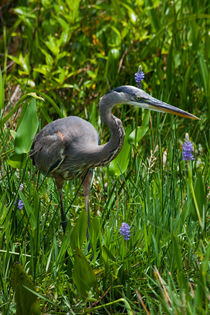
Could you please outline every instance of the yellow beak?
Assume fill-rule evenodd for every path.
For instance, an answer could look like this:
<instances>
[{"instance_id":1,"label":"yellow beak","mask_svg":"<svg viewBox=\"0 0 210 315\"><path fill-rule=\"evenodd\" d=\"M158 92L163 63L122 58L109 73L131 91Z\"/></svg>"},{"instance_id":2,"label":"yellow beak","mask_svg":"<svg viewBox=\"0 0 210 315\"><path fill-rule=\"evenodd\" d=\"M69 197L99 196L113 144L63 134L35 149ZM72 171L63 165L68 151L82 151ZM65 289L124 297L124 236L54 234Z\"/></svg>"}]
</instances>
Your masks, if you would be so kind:
<instances>
[{"instance_id":1,"label":"yellow beak","mask_svg":"<svg viewBox=\"0 0 210 315\"><path fill-rule=\"evenodd\" d=\"M145 105L146 103L148 107L148 109L161 112L165 112L187 118L198 120L200 120L199 118L185 111L174 106L168 104L152 97L150 95L148 99L147 97L144 101Z\"/></svg>"}]
</instances>

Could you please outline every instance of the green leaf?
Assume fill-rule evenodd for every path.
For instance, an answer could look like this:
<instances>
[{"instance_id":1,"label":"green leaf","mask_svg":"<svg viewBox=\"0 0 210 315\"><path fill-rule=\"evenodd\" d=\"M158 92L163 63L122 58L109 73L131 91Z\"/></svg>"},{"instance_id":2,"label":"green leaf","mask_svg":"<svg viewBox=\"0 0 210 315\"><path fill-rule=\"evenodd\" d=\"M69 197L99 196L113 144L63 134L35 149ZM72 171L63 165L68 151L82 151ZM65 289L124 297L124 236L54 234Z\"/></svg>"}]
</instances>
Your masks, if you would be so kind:
<instances>
[{"instance_id":1,"label":"green leaf","mask_svg":"<svg viewBox=\"0 0 210 315\"><path fill-rule=\"evenodd\" d=\"M128 139L130 144L136 145L144 136L148 130L150 128L147 126L139 126L131 132Z\"/></svg>"},{"instance_id":2,"label":"green leaf","mask_svg":"<svg viewBox=\"0 0 210 315\"><path fill-rule=\"evenodd\" d=\"M117 28L110 24L109 27L110 28L109 33L110 36L108 38L108 45L111 47L116 47L120 46L121 42L121 34L119 30Z\"/></svg>"},{"instance_id":3,"label":"green leaf","mask_svg":"<svg viewBox=\"0 0 210 315\"><path fill-rule=\"evenodd\" d=\"M109 50L108 57L106 64L105 71L105 77L106 75L109 79L110 80L114 82L115 78L116 80L116 75L118 64L118 60L120 57L120 50L117 48L113 48Z\"/></svg>"},{"instance_id":4,"label":"green leaf","mask_svg":"<svg viewBox=\"0 0 210 315\"><path fill-rule=\"evenodd\" d=\"M109 167L109 171L114 173L117 176L119 176L125 172L128 166L129 161L129 157L131 148L130 144L128 142L128 137L130 133L131 128L129 126L126 130L126 134L124 139L124 143L122 149L117 157L110 163Z\"/></svg>"},{"instance_id":5,"label":"green leaf","mask_svg":"<svg viewBox=\"0 0 210 315\"><path fill-rule=\"evenodd\" d=\"M77 249L74 258L75 259L74 263L73 272L72 277L73 275L73 280L81 296L86 297L87 295L87 290L88 292L91 288L96 286L96 278L94 273L90 265L80 249Z\"/></svg>"},{"instance_id":6,"label":"green leaf","mask_svg":"<svg viewBox=\"0 0 210 315\"><path fill-rule=\"evenodd\" d=\"M92 217L90 221L90 229L89 231L91 243L91 247L96 253L97 247L98 240L101 234L101 230L100 221L99 217Z\"/></svg>"},{"instance_id":7,"label":"green leaf","mask_svg":"<svg viewBox=\"0 0 210 315\"><path fill-rule=\"evenodd\" d=\"M102 257L105 263L108 263L109 258L111 261L116 261L115 257L113 255L109 249L104 245L102 248Z\"/></svg>"},{"instance_id":8,"label":"green leaf","mask_svg":"<svg viewBox=\"0 0 210 315\"><path fill-rule=\"evenodd\" d=\"M200 172L197 172L196 177L194 188L197 202L201 217L202 217L203 213L203 209L205 208L206 201L205 186L203 182L202 175Z\"/></svg>"},{"instance_id":9,"label":"green leaf","mask_svg":"<svg viewBox=\"0 0 210 315\"><path fill-rule=\"evenodd\" d=\"M72 231L70 238L70 242L72 249L81 248L81 247L83 243L86 238L87 226L87 214L86 210L83 210L80 215L78 220Z\"/></svg>"},{"instance_id":10,"label":"green leaf","mask_svg":"<svg viewBox=\"0 0 210 315\"><path fill-rule=\"evenodd\" d=\"M137 16L134 10L127 4L123 2L121 2L121 5L124 6L128 13L130 19L133 24L135 24L137 20Z\"/></svg>"},{"instance_id":11,"label":"green leaf","mask_svg":"<svg viewBox=\"0 0 210 315\"><path fill-rule=\"evenodd\" d=\"M142 126L144 127L149 125L149 123L150 111L148 110L143 110L142 113L143 120L142 121Z\"/></svg>"},{"instance_id":12,"label":"green leaf","mask_svg":"<svg viewBox=\"0 0 210 315\"><path fill-rule=\"evenodd\" d=\"M3 82L2 73L0 69L0 110L3 108L4 104L4 86Z\"/></svg>"},{"instance_id":13,"label":"green leaf","mask_svg":"<svg viewBox=\"0 0 210 315\"><path fill-rule=\"evenodd\" d=\"M205 91L208 96L208 81L209 83L208 76L208 70L206 62L202 54L200 53L199 61L200 65L201 74L203 81Z\"/></svg>"},{"instance_id":14,"label":"green leaf","mask_svg":"<svg viewBox=\"0 0 210 315\"><path fill-rule=\"evenodd\" d=\"M137 144L144 136L147 132L149 128L149 121L150 113L147 109L145 112L144 110L142 125L143 126L139 126L131 132L128 138L129 143L133 145L137 145Z\"/></svg>"},{"instance_id":15,"label":"green leaf","mask_svg":"<svg viewBox=\"0 0 210 315\"><path fill-rule=\"evenodd\" d=\"M28 275L25 271L22 265L18 264L14 264L11 269L11 274L10 278L11 280L11 285L14 291L15 291L16 313L18 315L41 315L39 303L37 299L37 296L32 292L35 291L35 287L32 281ZM30 291L27 289L28 287Z\"/></svg>"},{"instance_id":16,"label":"green leaf","mask_svg":"<svg viewBox=\"0 0 210 315\"><path fill-rule=\"evenodd\" d=\"M26 161L26 154L15 154L17 153L14 154L10 157L7 159L8 166L9 165L14 168L23 169L25 167Z\"/></svg>"},{"instance_id":17,"label":"green leaf","mask_svg":"<svg viewBox=\"0 0 210 315\"><path fill-rule=\"evenodd\" d=\"M57 57L58 54L59 56L60 48L60 44L59 40L54 37L51 35L48 36L48 41L45 42L46 45L53 54Z\"/></svg>"},{"instance_id":18,"label":"green leaf","mask_svg":"<svg viewBox=\"0 0 210 315\"><path fill-rule=\"evenodd\" d=\"M15 130L10 130L10 133L13 139L17 138L16 137L16 133L17 134Z\"/></svg>"},{"instance_id":19,"label":"green leaf","mask_svg":"<svg viewBox=\"0 0 210 315\"><path fill-rule=\"evenodd\" d=\"M21 15L28 18L36 19L37 17L37 16L30 7L22 6L20 7L14 8L14 11L17 15L21 16Z\"/></svg>"},{"instance_id":20,"label":"green leaf","mask_svg":"<svg viewBox=\"0 0 210 315\"><path fill-rule=\"evenodd\" d=\"M45 101L44 98L43 98L39 96L34 92L30 92L29 94L28 92L28 96L32 96L34 98L38 100L40 100L44 102Z\"/></svg>"},{"instance_id":21,"label":"green leaf","mask_svg":"<svg viewBox=\"0 0 210 315\"><path fill-rule=\"evenodd\" d=\"M7 56L16 63L22 67L23 71L21 71L21 74L29 75L30 73L31 67L30 65L29 54L26 54L24 57L21 52L18 57L16 57L11 55Z\"/></svg>"},{"instance_id":22,"label":"green leaf","mask_svg":"<svg viewBox=\"0 0 210 315\"><path fill-rule=\"evenodd\" d=\"M17 154L28 153L30 150L33 139L37 131L38 127L38 119L36 111L36 101L33 97L27 107L22 120L17 130L17 132L15 140L15 151Z\"/></svg>"},{"instance_id":23,"label":"green leaf","mask_svg":"<svg viewBox=\"0 0 210 315\"><path fill-rule=\"evenodd\" d=\"M56 263L58 266L61 260L65 255L65 254L68 249L70 244L71 244L71 241L70 237L71 239L72 228L70 222L70 220L67 225L67 226L64 237L62 241L62 245L59 251L58 256L56 253ZM56 245L56 242L55 243Z\"/></svg>"},{"instance_id":24,"label":"green leaf","mask_svg":"<svg viewBox=\"0 0 210 315\"><path fill-rule=\"evenodd\" d=\"M174 256L174 263L176 268L177 278L179 284L181 288L186 288L186 280L184 279L183 264L182 260L181 247L176 236L173 235L171 236L173 248L173 252L177 254L175 255Z\"/></svg>"},{"instance_id":25,"label":"green leaf","mask_svg":"<svg viewBox=\"0 0 210 315\"><path fill-rule=\"evenodd\" d=\"M78 16L79 11L79 7L80 3L81 0L77 0L71 1L73 0L67 0L66 2L70 10L71 14L69 14L69 20L71 23L75 22Z\"/></svg>"},{"instance_id":26,"label":"green leaf","mask_svg":"<svg viewBox=\"0 0 210 315\"><path fill-rule=\"evenodd\" d=\"M36 218L34 212L34 210L29 203L27 199L22 192L23 191L19 191L19 194L20 198L22 201L24 205L25 211L26 209L27 216L28 216L31 227L31 228L33 231L36 230L37 226L37 223Z\"/></svg>"},{"instance_id":27,"label":"green leaf","mask_svg":"<svg viewBox=\"0 0 210 315\"><path fill-rule=\"evenodd\" d=\"M4 116L0 122L0 126L3 126L9 119L19 108L23 103L29 96L32 96L36 98L42 99L42 98L34 96L34 93L27 93L20 97L20 98L13 108L12 108L6 116ZM41 92L40 93L41 95L46 98L57 111L61 116L62 114L62 113L58 107L52 99L47 95ZM61 117L63 117L62 115Z\"/></svg>"}]
</instances>

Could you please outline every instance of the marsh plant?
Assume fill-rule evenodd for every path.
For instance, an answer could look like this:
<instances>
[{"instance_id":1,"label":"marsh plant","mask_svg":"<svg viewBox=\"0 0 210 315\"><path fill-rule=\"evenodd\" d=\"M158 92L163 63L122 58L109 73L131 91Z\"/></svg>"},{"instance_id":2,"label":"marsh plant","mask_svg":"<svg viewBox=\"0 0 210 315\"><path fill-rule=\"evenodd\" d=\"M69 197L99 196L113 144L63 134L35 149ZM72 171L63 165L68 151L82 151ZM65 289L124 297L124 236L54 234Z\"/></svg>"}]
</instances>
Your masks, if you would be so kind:
<instances>
[{"instance_id":1,"label":"marsh plant","mask_svg":"<svg viewBox=\"0 0 210 315\"><path fill-rule=\"evenodd\" d=\"M207 279L210 248L208 243L209 227L209 217L207 210L208 166L208 129L207 120L210 97L208 52L208 0L188 1L183 0L167 1L79 1L48 0L36 1L2 1L0 12L2 26L0 30L1 61L0 84L0 139L1 143L0 196L0 313L7 315L14 314L17 310L18 296L27 289L37 312L52 314L76 314L80 313L99 314L208 314L209 298L210 294ZM91 190L90 209L91 213L89 232L91 248L89 248L86 235L87 220L80 180L67 181L64 186L64 205L68 220L66 234L62 233L59 211L59 197L52 178L47 178L35 170L28 156L33 138L38 131L53 120L71 115L77 115L91 122L98 131L103 144L109 139L110 134L99 119L98 104L100 96L109 90L121 85L134 85L138 83L153 96L192 113L200 118L199 122L125 106L113 109L125 127L124 147L118 157L108 167L96 169ZM17 266L19 288L11 278L12 266Z\"/></svg>"}]
</instances>

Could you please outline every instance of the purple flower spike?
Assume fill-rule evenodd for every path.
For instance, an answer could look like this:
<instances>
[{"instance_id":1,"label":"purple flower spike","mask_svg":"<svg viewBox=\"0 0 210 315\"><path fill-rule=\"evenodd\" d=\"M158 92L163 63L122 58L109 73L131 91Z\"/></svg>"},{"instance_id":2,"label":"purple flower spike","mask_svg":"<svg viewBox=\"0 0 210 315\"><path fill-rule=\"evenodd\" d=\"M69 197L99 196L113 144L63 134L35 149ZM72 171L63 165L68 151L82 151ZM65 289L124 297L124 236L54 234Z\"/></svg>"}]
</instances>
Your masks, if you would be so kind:
<instances>
[{"instance_id":1,"label":"purple flower spike","mask_svg":"<svg viewBox=\"0 0 210 315\"><path fill-rule=\"evenodd\" d=\"M120 228L120 235L123 235L124 239L125 240L129 240L130 238L130 227L127 223L123 222Z\"/></svg>"},{"instance_id":2,"label":"purple flower spike","mask_svg":"<svg viewBox=\"0 0 210 315\"><path fill-rule=\"evenodd\" d=\"M189 141L189 136L190 135L186 134L185 139L185 141L182 148L183 152L182 153L182 159L186 161L193 160L194 160L194 157L192 153L193 151L193 146L192 142Z\"/></svg>"},{"instance_id":3,"label":"purple flower spike","mask_svg":"<svg viewBox=\"0 0 210 315\"><path fill-rule=\"evenodd\" d=\"M135 73L135 80L137 84L138 87L141 88L141 81L144 79L145 75L143 71L142 72L141 67L140 65L137 73Z\"/></svg>"},{"instance_id":4,"label":"purple flower spike","mask_svg":"<svg viewBox=\"0 0 210 315\"><path fill-rule=\"evenodd\" d=\"M139 83L144 79L145 75L143 71L140 71L140 74L139 72L135 73L135 80L138 84Z\"/></svg>"},{"instance_id":5,"label":"purple flower spike","mask_svg":"<svg viewBox=\"0 0 210 315\"><path fill-rule=\"evenodd\" d=\"M18 204L18 209L21 209L19 210L23 209L24 204L23 203L21 199L19 199Z\"/></svg>"}]
</instances>

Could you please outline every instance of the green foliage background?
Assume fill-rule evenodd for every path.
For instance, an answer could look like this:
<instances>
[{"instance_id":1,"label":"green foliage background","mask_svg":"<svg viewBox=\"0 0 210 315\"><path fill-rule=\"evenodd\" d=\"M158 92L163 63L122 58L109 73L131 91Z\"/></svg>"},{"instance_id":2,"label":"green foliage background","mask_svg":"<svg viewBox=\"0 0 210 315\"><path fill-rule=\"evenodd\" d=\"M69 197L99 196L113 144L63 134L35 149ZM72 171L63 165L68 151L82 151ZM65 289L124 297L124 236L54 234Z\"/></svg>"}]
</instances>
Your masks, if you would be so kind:
<instances>
[{"instance_id":1,"label":"green foliage background","mask_svg":"<svg viewBox=\"0 0 210 315\"><path fill-rule=\"evenodd\" d=\"M208 165L208 119L210 100L208 14L209 4L207 0L177 0L173 1L131 0L93 1L79 0L1 1L0 12L1 27L0 32L0 56L2 75L0 79L1 136L0 209L0 305L3 314L15 314L14 292L10 289L9 273L12 263L18 260L33 277L39 296L42 311L52 314L80 313L105 314L133 313L138 314L207 314L209 299L207 276L209 252L208 239L209 217L207 211ZM97 170L92 188L90 237L92 249L89 253L84 231L86 222L83 197L77 180L65 184L65 207L68 211L69 225L68 233L63 237L60 226L58 198L52 179L47 179L36 173L27 156L28 146L36 131L52 120L70 115L77 115L87 119L98 129L103 143L109 138L109 132L100 122L98 111L99 97L112 88L127 84L135 85L134 76L140 63L145 73L143 88L155 97L188 111L199 117L201 121L192 121L156 113L149 113L126 106L114 109L115 115L122 119L126 132L126 140L122 155L107 168ZM190 164L194 189L202 221L200 226L196 212L186 165L181 158L181 147L187 132L194 145L195 161ZM119 235L119 227L123 221L131 225L131 239L126 242ZM25 203L22 211L16 207L19 198ZM69 257L67 264L64 256L67 250ZM25 132L26 142L20 139ZM135 136L135 129L141 134Z\"/></svg>"}]
</instances>

